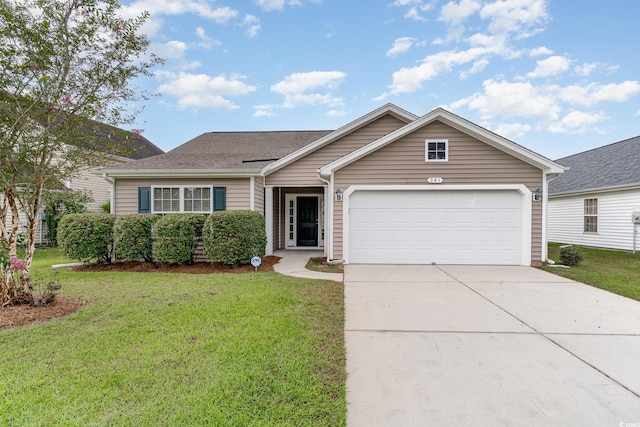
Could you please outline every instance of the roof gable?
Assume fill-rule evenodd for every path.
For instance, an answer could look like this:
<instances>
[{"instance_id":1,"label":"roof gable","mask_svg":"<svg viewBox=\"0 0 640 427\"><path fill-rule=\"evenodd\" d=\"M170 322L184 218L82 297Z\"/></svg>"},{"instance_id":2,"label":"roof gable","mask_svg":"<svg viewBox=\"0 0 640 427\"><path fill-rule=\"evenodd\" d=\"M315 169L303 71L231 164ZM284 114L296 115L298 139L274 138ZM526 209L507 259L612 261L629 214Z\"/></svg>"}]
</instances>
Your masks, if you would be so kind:
<instances>
[{"instance_id":1,"label":"roof gable","mask_svg":"<svg viewBox=\"0 0 640 427\"><path fill-rule=\"evenodd\" d=\"M581 192L600 189L610 189L619 187L640 186L640 136L635 137L569 156L557 160L555 161L569 168L568 172L549 183L549 194L563 194Z\"/></svg>"},{"instance_id":2,"label":"roof gable","mask_svg":"<svg viewBox=\"0 0 640 427\"><path fill-rule=\"evenodd\" d=\"M441 108L437 108L403 127L337 160L322 167L320 171L322 176L328 177L335 171L407 135L436 120L440 121L491 146L523 161L539 168L548 173L562 173L565 169L558 164L517 144Z\"/></svg>"},{"instance_id":3,"label":"roof gable","mask_svg":"<svg viewBox=\"0 0 640 427\"><path fill-rule=\"evenodd\" d=\"M390 114L406 123L410 123L419 117L390 103L389 103L351 122L315 141L266 166L262 170L262 175L265 176L274 172L323 147L375 121L388 114Z\"/></svg>"}]
</instances>

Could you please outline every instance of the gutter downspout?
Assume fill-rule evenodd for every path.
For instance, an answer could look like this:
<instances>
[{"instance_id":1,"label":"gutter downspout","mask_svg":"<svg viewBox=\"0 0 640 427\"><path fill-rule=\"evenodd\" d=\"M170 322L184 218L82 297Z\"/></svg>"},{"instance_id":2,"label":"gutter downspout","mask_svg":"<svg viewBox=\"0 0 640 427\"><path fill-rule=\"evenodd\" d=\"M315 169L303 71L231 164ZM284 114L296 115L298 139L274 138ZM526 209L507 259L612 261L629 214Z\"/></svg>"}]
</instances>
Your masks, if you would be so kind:
<instances>
[{"instance_id":1,"label":"gutter downspout","mask_svg":"<svg viewBox=\"0 0 640 427\"><path fill-rule=\"evenodd\" d=\"M102 176L111 186L110 191L110 212L111 214L115 214L115 181L111 178L105 173L103 173Z\"/></svg>"}]
</instances>

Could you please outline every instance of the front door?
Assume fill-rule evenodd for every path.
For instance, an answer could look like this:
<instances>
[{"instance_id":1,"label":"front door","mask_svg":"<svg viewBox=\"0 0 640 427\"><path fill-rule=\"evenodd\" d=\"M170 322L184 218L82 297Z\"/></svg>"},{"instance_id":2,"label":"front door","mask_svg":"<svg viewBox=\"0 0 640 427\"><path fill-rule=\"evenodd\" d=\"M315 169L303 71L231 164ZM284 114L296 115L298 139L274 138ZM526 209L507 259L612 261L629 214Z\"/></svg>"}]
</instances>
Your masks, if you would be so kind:
<instances>
[{"instance_id":1,"label":"front door","mask_svg":"<svg viewBox=\"0 0 640 427\"><path fill-rule=\"evenodd\" d=\"M314 247L318 246L318 197L297 197L297 246L310 246Z\"/></svg>"}]
</instances>

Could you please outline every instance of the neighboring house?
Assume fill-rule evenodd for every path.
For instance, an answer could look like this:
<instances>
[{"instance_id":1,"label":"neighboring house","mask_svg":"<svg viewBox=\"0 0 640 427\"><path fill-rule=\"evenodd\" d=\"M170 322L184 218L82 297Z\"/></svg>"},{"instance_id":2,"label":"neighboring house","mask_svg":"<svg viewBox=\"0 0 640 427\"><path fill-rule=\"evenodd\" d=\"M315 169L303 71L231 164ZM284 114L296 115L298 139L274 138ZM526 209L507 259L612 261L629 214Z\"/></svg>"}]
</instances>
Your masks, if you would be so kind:
<instances>
[{"instance_id":1,"label":"neighboring house","mask_svg":"<svg viewBox=\"0 0 640 427\"><path fill-rule=\"evenodd\" d=\"M206 133L164 154L94 172L113 182L115 198L111 208L116 215L144 212L159 214L175 212L211 212L219 210L251 210L263 213L266 221L267 255L278 249L323 248L328 259L354 263L443 264L489 264L528 265L546 260L545 213L548 175L564 172L560 165L441 108L418 117L390 103L334 131L248 132L218 132Z\"/></svg>"},{"instance_id":2,"label":"neighboring house","mask_svg":"<svg viewBox=\"0 0 640 427\"><path fill-rule=\"evenodd\" d=\"M122 130L105 124L98 123L90 131L96 132L105 146L116 144L126 148L126 152L119 156L109 155L110 162L113 166L156 155L163 153L163 151L141 135ZM102 205L111 200L111 186L104 178L91 173L91 168L84 168L73 180L63 183L66 191L88 190L93 200L87 206L88 212L102 212ZM36 232L36 244L44 244L48 243L47 236L46 218L43 210ZM27 219L20 211L21 231L26 229ZM11 224L12 218L9 212L8 224ZM3 196L0 192L0 201Z\"/></svg>"},{"instance_id":3,"label":"neighboring house","mask_svg":"<svg viewBox=\"0 0 640 427\"><path fill-rule=\"evenodd\" d=\"M563 158L555 161L570 168L563 175L549 183L549 241L605 248L628 250L633 250L634 227L631 213L640 211L640 136L632 138Z\"/></svg>"}]
</instances>

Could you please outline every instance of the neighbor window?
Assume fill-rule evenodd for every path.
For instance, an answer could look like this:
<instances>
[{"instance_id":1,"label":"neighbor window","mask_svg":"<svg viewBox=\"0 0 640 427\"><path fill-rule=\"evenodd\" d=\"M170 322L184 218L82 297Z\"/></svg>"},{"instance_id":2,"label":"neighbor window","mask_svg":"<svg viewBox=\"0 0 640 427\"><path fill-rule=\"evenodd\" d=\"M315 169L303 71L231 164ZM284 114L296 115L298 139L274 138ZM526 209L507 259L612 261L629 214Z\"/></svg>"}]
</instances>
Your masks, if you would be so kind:
<instances>
[{"instance_id":1,"label":"neighbor window","mask_svg":"<svg viewBox=\"0 0 640 427\"><path fill-rule=\"evenodd\" d=\"M426 153L425 160L428 162L444 162L448 161L448 140L426 140Z\"/></svg>"},{"instance_id":2,"label":"neighbor window","mask_svg":"<svg viewBox=\"0 0 640 427\"><path fill-rule=\"evenodd\" d=\"M588 199L584 199L584 232L589 233L598 233L598 198L590 198Z\"/></svg>"},{"instance_id":3,"label":"neighbor window","mask_svg":"<svg viewBox=\"0 0 640 427\"><path fill-rule=\"evenodd\" d=\"M209 213L215 211L226 210L226 187L213 187L177 186L175 187L152 187L152 201L153 213L173 213L186 212Z\"/></svg>"}]
</instances>

